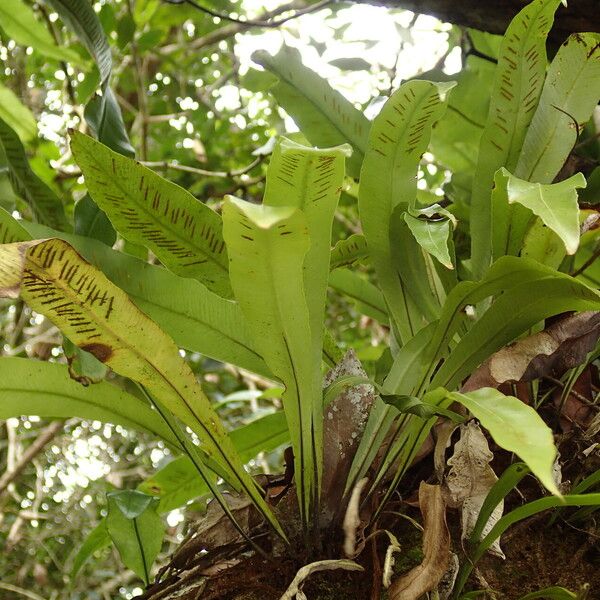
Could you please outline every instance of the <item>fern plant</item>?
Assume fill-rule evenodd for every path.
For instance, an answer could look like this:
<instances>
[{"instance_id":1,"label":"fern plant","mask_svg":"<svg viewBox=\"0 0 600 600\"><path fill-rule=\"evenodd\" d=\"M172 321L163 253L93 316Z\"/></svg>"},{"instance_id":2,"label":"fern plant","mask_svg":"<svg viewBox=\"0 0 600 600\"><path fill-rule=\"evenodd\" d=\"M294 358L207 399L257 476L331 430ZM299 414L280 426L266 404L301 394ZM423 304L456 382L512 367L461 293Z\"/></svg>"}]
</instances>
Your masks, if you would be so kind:
<instances>
[{"instance_id":1,"label":"fern plant","mask_svg":"<svg viewBox=\"0 0 600 600\"><path fill-rule=\"evenodd\" d=\"M161 265L142 261L96 239L72 233L60 201L34 179L16 135L3 123L0 133L16 189L31 206L37 222L18 220L0 210L0 294L20 298L58 326L87 372L102 365L137 384L140 393L128 393L108 380L86 386L70 378L65 365L1 357L0 416L76 417L108 421L153 433L181 456L166 467L182 485L157 496L147 494L152 484L110 496L108 517L90 536L74 567L112 538L126 563L149 583L152 562L161 546L159 514L208 492L258 554L265 550L238 519L224 488L244 496L283 543L304 549L306 561L321 556L328 531L339 530L352 502L374 507L367 520L375 523L436 424L477 419L499 446L517 455L556 499L544 499L545 507L562 501L553 473L556 454L552 432L533 407L494 388L462 385L493 354L558 313L600 311L600 295L587 278L567 274L582 241L577 191L587 184L582 173L553 183L578 138L572 123L585 124L600 96L599 35L572 35L547 68L545 41L559 0L533 0L511 23L499 51L488 115L480 136L463 141L479 158L461 173L470 205L461 215L461 194L446 203L424 202L416 187L423 152L461 143L461 125L453 121L472 84L410 80L393 93L372 123L323 80L302 65L296 50L284 47L275 57L260 52L254 59L276 76L271 92L297 121L309 145L281 137L270 160L262 205L227 197L220 214L197 201L191 194L128 157L123 147L96 130L99 139L71 131L71 151L83 174L96 216L104 213L123 240L150 249ZM229 435L179 351L180 347L247 369L281 385L284 414L268 415ZM355 357L340 350L335 332L324 328L328 286L356 300L359 308L389 328L389 348L379 362L376 376L368 377ZM289 442L293 451L293 490L298 519L288 519L243 466L254 453ZM332 225L340 194L349 177L358 181L358 207L362 231L332 246ZM468 233L472 252L458 254L453 241ZM567 504L596 504L599 498L576 496L565 498ZM86 40L99 54L97 37ZM361 262L374 270L369 281ZM401 597L402 589L392 586L392 597ZM103 110L112 110L108 94Z\"/></svg>"}]
</instances>

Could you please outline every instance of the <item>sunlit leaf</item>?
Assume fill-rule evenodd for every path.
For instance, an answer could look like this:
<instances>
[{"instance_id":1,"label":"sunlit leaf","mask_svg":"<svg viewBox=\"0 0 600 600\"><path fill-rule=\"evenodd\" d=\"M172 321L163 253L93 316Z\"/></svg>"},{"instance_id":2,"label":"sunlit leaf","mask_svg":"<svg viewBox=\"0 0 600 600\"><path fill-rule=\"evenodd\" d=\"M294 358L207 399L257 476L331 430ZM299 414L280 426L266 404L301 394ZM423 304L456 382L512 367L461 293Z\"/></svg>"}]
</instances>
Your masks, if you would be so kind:
<instances>
[{"instance_id":1,"label":"sunlit leaf","mask_svg":"<svg viewBox=\"0 0 600 600\"><path fill-rule=\"evenodd\" d=\"M0 118L6 122L17 134L22 141L28 141L35 137L37 133L37 124L35 119L29 108L23 104L12 90L4 85L0 83Z\"/></svg>"},{"instance_id":2,"label":"sunlit leaf","mask_svg":"<svg viewBox=\"0 0 600 600\"><path fill-rule=\"evenodd\" d=\"M223 427L187 363L181 357L172 339L134 305L125 293L114 285L97 269L83 260L69 244L59 239L23 242L0 246L0 292L3 296L14 297L19 294L33 309L49 318L79 347L92 354L115 371L140 383L175 415L185 422L199 436L202 449L209 458L216 462L233 484L242 487L268 519L270 515L254 483L244 469Z\"/></svg>"},{"instance_id":3,"label":"sunlit leaf","mask_svg":"<svg viewBox=\"0 0 600 600\"><path fill-rule=\"evenodd\" d=\"M271 90L280 104L297 122L305 136L313 145L323 148L349 143L353 146L353 155L349 158L347 168L351 176L358 177L361 165L368 143L368 135L370 124L366 117L358 110L340 93L332 88L326 79L322 78L310 69L303 65L299 51L295 48L284 45L274 57L265 51L254 52L253 60L272 72L280 79Z\"/></svg>"},{"instance_id":4,"label":"sunlit leaf","mask_svg":"<svg viewBox=\"0 0 600 600\"><path fill-rule=\"evenodd\" d=\"M409 291L403 278L402 270L407 265L393 260L390 229L392 224L394 210L414 205L416 197L416 176L421 156L427 147L433 125L445 111L444 99L452 84L436 84L424 81L409 81L393 94L374 121L369 138L369 148L363 164L359 193L359 205L361 220L371 259L392 318L393 324L403 342L415 334L415 327L411 322L407 298ZM418 302L421 298L413 297L413 301Z\"/></svg>"},{"instance_id":5,"label":"sunlit leaf","mask_svg":"<svg viewBox=\"0 0 600 600\"><path fill-rule=\"evenodd\" d=\"M219 216L204 204L197 201L190 193L133 160L114 152L104 145L85 135L72 132L71 147L75 158L82 170L91 196L101 209L105 211L115 227L127 240L147 246L171 270L180 276L197 278L209 288L220 294L230 295L226 247L222 237L222 224Z\"/></svg>"},{"instance_id":6,"label":"sunlit leaf","mask_svg":"<svg viewBox=\"0 0 600 600\"><path fill-rule=\"evenodd\" d=\"M566 43L560 47L549 68L536 112L529 127L518 162L514 172L517 177L529 181L547 184L552 182L562 167L576 141L578 133L578 126L586 122L600 99L600 33L578 33L570 36Z\"/></svg>"},{"instance_id":7,"label":"sunlit leaf","mask_svg":"<svg viewBox=\"0 0 600 600\"><path fill-rule=\"evenodd\" d=\"M247 320L255 344L273 373L285 386L283 401L295 457L298 495L303 523L308 521L318 486L318 471L321 462L320 453L322 446L322 408L321 393L315 394L314 358L309 350L312 343L309 310L305 296L303 263L310 246L307 219L301 211L292 207L257 206L230 196L223 208L224 235L229 251L231 280L235 295Z\"/></svg>"},{"instance_id":8,"label":"sunlit leaf","mask_svg":"<svg viewBox=\"0 0 600 600\"><path fill-rule=\"evenodd\" d=\"M545 41L553 22L553 15L561 0L534 0L520 11L511 22L502 41L487 120L480 143L477 167L473 179L470 219L471 229L472 268L476 277L482 276L489 266L492 248L491 239L492 232L490 195L492 190L494 173L503 166L510 171L514 171L526 133L537 105L544 81L546 62Z\"/></svg>"},{"instance_id":9,"label":"sunlit leaf","mask_svg":"<svg viewBox=\"0 0 600 600\"><path fill-rule=\"evenodd\" d=\"M40 52L43 56L57 60L80 64L82 60L77 53L65 47L60 47L56 44L47 28L35 18L31 7L21 0L3 0L0 4L0 27L8 38L25 47L29 46Z\"/></svg>"}]
</instances>

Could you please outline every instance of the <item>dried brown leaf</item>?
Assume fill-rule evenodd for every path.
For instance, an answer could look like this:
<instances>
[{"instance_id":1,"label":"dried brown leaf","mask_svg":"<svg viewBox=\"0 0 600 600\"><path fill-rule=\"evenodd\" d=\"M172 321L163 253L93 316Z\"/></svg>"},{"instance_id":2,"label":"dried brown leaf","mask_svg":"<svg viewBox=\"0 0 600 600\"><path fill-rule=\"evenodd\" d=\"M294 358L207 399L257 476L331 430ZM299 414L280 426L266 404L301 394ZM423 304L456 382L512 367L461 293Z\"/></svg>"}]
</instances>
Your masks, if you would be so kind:
<instances>
[{"instance_id":1,"label":"dried brown leaf","mask_svg":"<svg viewBox=\"0 0 600 600\"><path fill-rule=\"evenodd\" d=\"M470 537L479 515L481 507L491 488L496 483L497 478L489 463L493 458L493 454L489 449L487 441L478 424L474 420L464 425L460 425L461 435L455 446L453 456L448 460L448 464L451 468L445 480L450 505L462 508L462 540ZM483 530L484 537L502 516L505 502L501 501L492 513ZM505 557L500 547L500 541L498 538L489 549L490 553L505 559Z\"/></svg>"},{"instance_id":2,"label":"dried brown leaf","mask_svg":"<svg viewBox=\"0 0 600 600\"><path fill-rule=\"evenodd\" d=\"M312 563L301 568L288 588L285 593L281 596L280 600L292 600L296 598L299 600L306 597L302 591L302 586L305 580L313 573L328 570L332 570L341 569L351 571L364 571L363 567L353 561L345 559L337 560L325 560Z\"/></svg>"},{"instance_id":3,"label":"dried brown leaf","mask_svg":"<svg viewBox=\"0 0 600 600\"><path fill-rule=\"evenodd\" d=\"M357 551L357 537L363 537L362 533L364 529L364 525L359 533L359 528L363 522L360 516L360 500L363 489L368 482L368 478L362 478L355 486L352 492L346 511L343 523L343 527L345 535L344 546L344 553L347 557L352 558L359 554L362 547L361 545Z\"/></svg>"},{"instance_id":4,"label":"dried brown leaf","mask_svg":"<svg viewBox=\"0 0 600 600\"><path fill-rule=\"evenodd\" d=\"M463 385L462 391L467 392L486 387L496 388L505 382L528 382L547 375L560 376L566 371L583 363L589 353L596 345L600 336L600 311L588 311L563 317L542 331L517 341L499 350L480 366Z\"/></svg>"},{"instance_id":5,"label":"dried brown leaf","mask_svg":"<svg viewBox=\"0 0 600 600\"><path fill-rule=\"evenodd\" d=\"M427 484L422 482L419 489L419 502L424 521L424 529L423 548L424 558L422 563L394 582L389 590L389 600L417 600L424 594L435 589L447 570L450 553L450 537L445 518L445 503L443 498L441 486Z\"/></svg>"}]
</instances>

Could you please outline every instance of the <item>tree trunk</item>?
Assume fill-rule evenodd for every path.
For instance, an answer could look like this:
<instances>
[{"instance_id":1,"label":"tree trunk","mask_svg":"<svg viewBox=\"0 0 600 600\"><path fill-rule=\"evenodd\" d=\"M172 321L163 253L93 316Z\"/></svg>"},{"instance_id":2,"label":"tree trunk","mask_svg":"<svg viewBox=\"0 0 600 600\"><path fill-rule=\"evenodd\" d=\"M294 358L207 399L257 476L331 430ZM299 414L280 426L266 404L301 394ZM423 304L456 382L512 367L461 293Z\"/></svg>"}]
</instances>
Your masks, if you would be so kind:
<instances>
[{"instance_id":1,"label":"tree trunk","mask_svg":"<svg viewBox=\"0 0 600 600\"><path fill-rule=\"evenodd\" d=\"M512 18L527 4L530 0L353 0L359 3L365 3L393 8L406 9L414 12L432 15L443 21L474 28L496 34L503 34ZM557 11L555 23L550 35L551 42L561 44L571 33L592 31L596 32L600 31L600 0L569 0L568 7L560 6Z\"/></svg>"}]
</instances>

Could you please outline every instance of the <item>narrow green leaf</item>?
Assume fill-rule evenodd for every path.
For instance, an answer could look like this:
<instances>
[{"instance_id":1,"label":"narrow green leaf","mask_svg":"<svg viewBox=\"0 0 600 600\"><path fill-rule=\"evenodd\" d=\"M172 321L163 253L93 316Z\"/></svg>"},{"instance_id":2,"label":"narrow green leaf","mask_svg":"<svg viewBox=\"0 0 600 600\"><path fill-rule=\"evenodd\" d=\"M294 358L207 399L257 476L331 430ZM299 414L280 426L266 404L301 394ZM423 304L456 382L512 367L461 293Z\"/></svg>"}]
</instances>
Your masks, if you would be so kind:
<instances>
[{"instance_id":1,"label":"narrow green leaf","mask_svg":"<svg viewBox=\"0 0 600 600\"><path fill-rule=\"evenodd\" d=\"M310 350L312 345L310 316L304 290L304 261L310 246L307 219L301 211L292 207L257 206L233 197L228 197L223 208L224 234L230 256L230 272L233 289L253 335L254 343L272 372L285 386L283 401L294 452L297 477L296 481L302 522L308 522L318 490L318 481L321 458L318 453L322 446L322 394L314 395L314 357Z\"/></svg>"},{"instance_id":2,"label":"narrow green leaf","mask_svg":"<svg viewBox=\"0 0 600 600\"><path fill-rule=\"evenodd\" d=\"M61 18L75 33L88 50L98 66L102 84L108 81L112 67L112 57L109 45L99 20L91 4L86 0L43 0L48 4L58 13Z\"/></svg>"},{"instance_id":3,"label":"narrow green leaf","mask_svg":"<svg viewBox=\"0 0 600 600\"><path fill-rule=\"evenodd\" d=\"M108 515L106 521L106 528L121 557L125 566L133 571L148 585L150 581L151 567L161 548L165 530L163 521L156 511L157 499L134 490L126 490L108 494Z\"/></svg>"},{"instance_id":4,"label":"narrow green leaf","mask_svg":"<svg viewBox=\"0 0 600 600\"><path fill-rule=\"evenodd\" d=\"M104 88L102 96L96 95L87 103L84 113L85 118L91 131L96 137L101 142L119 154L132 158L136 154L130 142L119 105L113 91L107 84Z\"/></svg>"},{"instance_id":5,"label":"narrow green leaf","mask_svg":"<svg viewBox=\"0 0 600 600\"><path fill-rule=\"evenodd\" d=\"M561 495L554 480L553 467L557 453L552 432L534 409L517 398L505 395L493 388L482 388L482 389L467 393L454 392L450 394L452 400L463 404L481 423L489 432L496 443L503 448L518 455L551 493L557 496Z\"/></svg>"},{"instance_id":6,"label":"narrow green leaf","mask_svg":"<svg viewBox=\"0 0 600 600\"><path fill-rule=\"evenodd\" d=\"M67 48L57 46L47 28L35 18L32 8L21 0L3 0L0 4L0 27L8 37L21 46L29 46L40 52L41 56L80 65L81 59L77 53Z\"/></svg>"},{"instance_id":7,"label":"narrow green leaf","mask_svg":"<svg viewBox=\"0 0 600 600\"><path fill-rule=\"evenodd\" d=\"M101 22L92 5L86 0L46 0L59 15L65 23L77 36L95 60L101 93L94 96L85 107L84 116L91 132L104 144L113 150L126 156L133 157L135 153L130 143L119 105L110 86L110 78L113 64L111 50ZM110 245L114 233L110 224L100 208L94 205L88 197L75 211L75 232L82 235L89 235Z\"/></svg>"},{"instance_id":8,"label":"narrow green leaf","mask_svg":"<svg viewBox=\"0 0 600 600\"><path fill-rule=\"evenodd\" d=\"M416 198L416 176L421 156L427 148L433 126L445 110L444 102L446 94L453 84L436 84L424 81L409 81L404 84L390 98L374 121L369 138L369 148L364 160L359 191L359 210L369 252L395 328L401 341L407 341L415 332L410 320L406 290L400 270L405 263L394 263L390 233L394 210L413 206Z\"/></svg>"},{"instance_id":9,"label":"narrow green leaf","mask_svg":"<svg viewBox=\"0 0 600 600\"><path fill-rule=\"evenodd\" d=\"M492 248L492 213L490 197L495 172L503 166L513 172L543 86L546 64L545 41L553 22L553 15L561 0L534 0L520 11L511 22L502 41L487 121L480 142L478 160L473 182L470 217L471 229L472 267L475 278L481 278L490 264Z\"/></svg>"},{"instance_id":10,"label":"narrow green leaf","mask_svg":"<svg viewBox=\"0 0 600 600\"><path fill-rule=\"evenodd\" d=\"M106 518L103 518L100 522L88 535L78 550L74 558L70 574L73 579L76 576L84 564L92 557L94 553L107 547L111 544L111 539L106 524Z\"/></svg>"},{"instance_id":11,"label":"narrow green leaf","mask_svg":"<svg viewBox=\"0 0 600 600\"><path fill-rule=\"evenodd\" d=\"M219 215L193 197L190 193L133 160L120 155L94 139L74 131L71 136L71 146L75 159L81 168L90 194L101 209L105 211L116 229L129 241L145 245L172 271L181 276L200 279L209 289L226 296L231 293L228 275L228 262L225 244L222 238L222 224Z\"/></svg>"},{"instance_id":12,"label":"narrow green leaf","mask_svg":"<svg viewBox=\"0 0 600 600\"><path fill-rule=\"evenodd\" d=\"M353 146L353 154L347 163L348 173L357 179L368 143L368 133L370 124L366 117L324 79L303 65L299 51L295 48L284 45L274 57L265 51L255 52L252 56L253 60L275 74L279 79L278 83L271 89L279 104L295 119L303 133L313 145L323 148L337 146L347 142Z\"/></svg>"},{"instance_id":13,"label":"narrow green leaf","mask_svg":"<svg viewBox=\"0 0 600 600\"><path fill-rule=\"evenodd\" d=\"M30 166L24 149L18 136L8 124L0 118L0 145L3 149L7 158L9 176L14 189L28 204L39 221L56 229L68 231L70 227L67 221L61 201L47 184L43 182L33 171Z\"/></svg>"},{"instance_id":14,"label":"narrow green leaf","mask_svg":"<svg viewBox=\"0 0 600 600\"><path fill-rule=\"evenodd\" d=\"M399 350L394 359L393 363L383 384L384 388L396 394L414 395L423 373L428 368L422 358L425 349L430 345L435 329L435 322L421 330ZM365 430L351 468L346 490L347 493L364 475L382 446L390 428L398 416L398 411L386 404L378 397L370 412ZM394 442L388 445L390 455L399 451Z\"/></svg>"},{"instance_id":15,"label":"narrow green leaf","mask_svg":"<svg viewBox=\"0 0 600 600\"><path fill-rule=\"evenodd\" d=\"M600 310L600 293L590 288L567 275L554 271L550 276L533 276L530 280L512 286L504 291L483 315L458 342L437 372L432 382L432 387L441 386L452 389L459 385L463 378L467 376L497 350L514 340L539 322L551 316L568 311Z\"/></svg>"},{"instance_id":16,"label":"narrow green leaf","mask_svg":"<svg viewBox=\"0 0 600 600\"><path fill-rule=\"evenodd\" d=\"M378 321L383 324L387 324L389 321L386 304L383 296L378 288L356 272L349 269L341 268L333 270L330 274L329 281L329 285L337 291L347 296L356 302L358 310L362 313Z\"/></svg>"},{"instance_id":17,"label":"narrow green leaf","mask_svg":"<svg viewBox=\"0 0 600 600\"><path fill-rule=\"evenodd\" d=\"M6 122L17 134L22 141L28 141L35 137L37 133L37 124L35 119L29 108L25 106L11 89L0 83L0 118ZM0 19L2 9L0 6Z\"/></svg>"},{"instance_id":18,"label":"narrow green leaf","mask_svg":"<svg viewBox=\"0 0 600 600\"><path fill-rule=\"evenodd\" d=\"M544 600L578 600L578 594L571 592L565 588L558 586L551 586L522 596L519 600L535 600L539 599Z\"/></svg>"},{"instance_id":19,"label":"narrow green leaf","mask_svg":"<svg viewBox=\"0 0 600 600\"><path fill-rule=\"evenodd\" d=\"M158 496L160 500L157 509L160 514L185 505L189 501L209 493L209 489L205 482L198 476L197 470L188 456L181 456L176 458L143 482L138 488L145 493ZM284 412L277 412L257 419L235 430L230 433L231 440L242 461L246 462L254 457L260 452L270 452L289 441L289 434Z\"/></svg>"},{"instance_id":20,"label":"narrow green leaf","mask_svg":"<svg viewBox=\"0 0 600 600\"><path fill-rule=\"evenodd\" d=\"M549 68L536 112L529 127L515 171L515 175L524 180L541 183L551 183L559 172L566 160L577 139L579 127L589 119L600 98L600 33L577 33L570 36L565 44L560 47Z\"/></svg>"},{"instance_id":21,"label":"narrow green leaf","mask_svg":"<svg viewBox=\"0 0 600 600\"><path fill-rule=\"evenodd\" d=\"M150 433L165 440L173 447L180 447L177 441L155 411L144 401L107 382L101 382L91 387L85 387L71 379L66 366L57 364L14 357L1 357L0 362L0 419L30 415L34 415L43 418L66 418L76 417L121 425L127 428Z\"/></svg>"},{"instance_id":22,"label":"narrow green leaf","mask_svg":"<svg viewBox=\"0 0 600 600\"><path fill-rule=\"evenodd\" d=\"M474 305L491 296L502 293L506 294L513 287L520 286L526 302L527 296L524 284L532 284L546 279L561 278L565 276L532 260L507 256L496 261L481 282L464 281L455 286L448 295L443 307L439 320L430 344L424 351L423 362L428 371L424 374L415 394L420 395L425 390L428 379L431 375L435 366L449 352L453 338L465 324L466 317L463 309L468 305ZM487 355L482 357L479 363L473 364L474 368L500 347L516 338L526 329L548 315L544 310L543 294L548 292L545 290L529 298L529 303L537 303L532 312L538 312L541 316L532 315L533 323L527 325L506 319L506 314L513 315L518 304L511 304L510 300L503 305L505 312L503 317L497 312L498 327L515 325L516 332L508 332L514 336L501 342L497 348L494 344L495 338L487 332L484 339L495 347ZM457 361L461 359L453 348L451 359ZM579 290L586 295L594 293L584 286ZM565 295L572 279L563 285ZM558 303L565 303L564 295ZM549 303L547 309L552 310ZM446 368L446 363L441 367Z\"/></svg>"},{"instance_id":23,"label":"narrow green leaf","mask_svg":"<svg viewBox=\"0 0 600 600\"><path fill-rule=\"evenodd\" d=\"M480 509L477 520L469 538L469 545L467 549L475 547L480 543L484 529L490 517L497 506L519 483L530 471L524 463L518 462L511 465L505 469L501 476L494 484L488 493ZM465 597L461 593L467 581L472 568L472 563L466 560L460 567L454 587L452 599Z\"/></svg>"}]
</instances>

